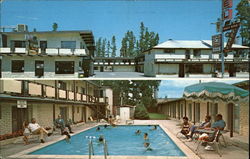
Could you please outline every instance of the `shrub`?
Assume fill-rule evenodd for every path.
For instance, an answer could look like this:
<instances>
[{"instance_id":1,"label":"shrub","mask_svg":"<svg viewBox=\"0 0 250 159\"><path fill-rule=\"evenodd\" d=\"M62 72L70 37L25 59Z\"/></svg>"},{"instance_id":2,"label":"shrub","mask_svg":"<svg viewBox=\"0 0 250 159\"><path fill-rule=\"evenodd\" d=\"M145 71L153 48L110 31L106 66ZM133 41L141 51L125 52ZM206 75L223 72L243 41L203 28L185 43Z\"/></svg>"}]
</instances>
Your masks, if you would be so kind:
<instances>
[{"instance_id":1,"label":"shrub","mask_svg":"<svg viewBox=\"0 0 250 159\"><path fill-rule=\"evenodd\" d=\"M134 115L135 119L149 119L149 116L147 110L143 104L138 104L135 109L135 111Z\"/></svg>"}]
</instances>

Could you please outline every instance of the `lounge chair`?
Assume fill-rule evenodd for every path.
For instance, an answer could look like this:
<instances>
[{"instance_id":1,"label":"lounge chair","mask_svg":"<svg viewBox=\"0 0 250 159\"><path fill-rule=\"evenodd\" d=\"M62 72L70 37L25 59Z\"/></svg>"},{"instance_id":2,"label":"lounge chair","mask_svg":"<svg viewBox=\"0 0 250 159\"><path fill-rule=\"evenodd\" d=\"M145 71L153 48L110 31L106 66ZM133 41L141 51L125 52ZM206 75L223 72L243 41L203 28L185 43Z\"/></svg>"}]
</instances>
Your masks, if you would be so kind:
<instances>
[{"instance_id":1,"label":"lounge chair","mask_svg":"<svg viewBox=\"0 0 250 159\"><path fill-rule=\"evenodd\" d=\"M216 130L213 135L214 136L207 138L209 139L203 139L199 140L196 150L195 149L196 154L198 154L199 148L202 143L203 142L207 142L208 145L214 145L215 149L221 158L222 155L219 147L220 142L219 144L219 139L221 135L221 130Z\"/></svg>"}]
</instances>

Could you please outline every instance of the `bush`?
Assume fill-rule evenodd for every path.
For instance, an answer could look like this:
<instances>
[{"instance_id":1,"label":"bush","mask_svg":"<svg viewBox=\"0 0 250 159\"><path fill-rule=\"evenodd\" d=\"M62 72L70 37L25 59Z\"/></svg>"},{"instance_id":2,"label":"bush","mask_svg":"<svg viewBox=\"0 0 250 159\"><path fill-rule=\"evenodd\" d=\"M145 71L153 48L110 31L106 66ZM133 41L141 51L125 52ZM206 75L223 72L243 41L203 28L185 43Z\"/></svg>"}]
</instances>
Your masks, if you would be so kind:
<instances>
[{"instance_id":1,"label":"bush","mask_svg":"<svg viewBox=\"0 0 250 159\"><path fill-rule=\"evenodd\" d=\"M149 115L147 111L147 110L143 104L138 104L135 109L135 111L134 115L135 119L149 119Z\"/></svg>"}]
</instances>

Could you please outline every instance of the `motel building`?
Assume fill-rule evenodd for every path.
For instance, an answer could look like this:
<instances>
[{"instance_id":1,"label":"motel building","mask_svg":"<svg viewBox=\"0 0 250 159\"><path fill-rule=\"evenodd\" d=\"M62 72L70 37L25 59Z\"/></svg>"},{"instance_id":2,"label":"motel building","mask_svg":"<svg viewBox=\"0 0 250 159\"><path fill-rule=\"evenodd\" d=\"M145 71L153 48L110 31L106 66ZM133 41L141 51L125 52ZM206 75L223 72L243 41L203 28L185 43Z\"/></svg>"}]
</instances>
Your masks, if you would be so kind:
<instances>
[{"instance_id":1,"label":"motel building","mask_svg":"<svg viewBox=\"0 0 250 159\"><path fill-rule=\"evenodd\" d=\"M53 123L59 114L61 114L64 120L70 120L74 123L84 123L89 121L90 115L94 120L99 119L104 119L113 112L113 93L111 88L105 87L101 87L99 83L94 81L83 81L61 80L12 80L0 80L0 135L2 135L16 132L22 129L22 125L24 121L30 121L34 117L41 126L53 128Z\"/></svg>"},{"instance_id":2,"label":"motel building","mask_svg":"<svg viewBox=\"0 0 250 159\"><path fill-rule=\"evenodd\" d=\"M181 77L187 77L191 74L210 74L214 75L215 71L221 71L221 59L219 53L212 53L212 40L198 40L194 41L188 40L185 41L169 39L169 40L154 47L144 52L145 56L144 67L144 76L155 77L158 75L170 75L177 74ZM249 47L233 44L232 49L234 50L230 52L225 57L225 72L228 73L230 77L235 77L237 72L249 72L248 61Z\"/></svg>"},{"instance_id":3,"label":"motel building","mask_svg":"<svg viewBox=\"0 0 250 159\"><path fill-rule=\"evenodd\" d=\"M183 97L181 98L174 98L159 100L158 105L158 111L167 115L171 118L182 121L183 116L187 116L192 124L198 125L205 120L205 115L210 115L212 124L215 120L216 114L220 114L223 116L223 120L226 122L226 126L224 130L228 130L231 137L238 135L248 138L249 134L249 81L245 81L234 84L234 85L248 91L248 96L246 99L235 102L227 101L218 99L212 100L206 100L202 98L191 99ZM213 95L216 96L216 94Z\"/></svg>"},{"instance_id":4,"label":"motel building","mask_svg":"<svg viewBox=\"0 0 250 159\"><path fill-rule=\"evenodd\" d=\"M0 32L0 78L75 78L93 75L93 56L95 48L94 38L92 32L87 30L71 31L42 31L28 32L27 25L17 25L16 31L12 32Z\"/></svg>"}]
</instances>

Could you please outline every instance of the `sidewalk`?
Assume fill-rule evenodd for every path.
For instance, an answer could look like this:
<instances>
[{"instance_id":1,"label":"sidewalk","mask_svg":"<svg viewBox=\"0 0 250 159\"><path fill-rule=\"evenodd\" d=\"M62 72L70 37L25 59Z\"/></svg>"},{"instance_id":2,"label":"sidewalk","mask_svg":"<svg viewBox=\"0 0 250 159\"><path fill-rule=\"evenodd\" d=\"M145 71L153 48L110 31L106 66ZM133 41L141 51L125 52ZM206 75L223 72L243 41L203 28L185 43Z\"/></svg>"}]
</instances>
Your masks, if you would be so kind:
<instances>
[{"instance_id":1,"label":"sidewalk","mask_svg":"<svg viewBox=\"0 0 250 159\"><path fill-rule=\"evenodd\" d=\"M229 138L229 132L226 136L226 140L228 145L226 148L222 146L220 148L222 155L222 157L219 156L216 151L208 151L204 150L204 148L202 145L199 149L199 153L198 156L202 159L248 159L249 153L249 149L247 150L245 150L237 146L232 145L232 142L238 141L238 146L240 143L240 145L244 144L249 146L248 139L237 136L233 137L234 138ZM135 120L135 124L161 124L171 132L175 135L176 135L176 133L180 131L180 127L176 125L180 124L180 121L174 120L175 119L171 120L148 120L150 121L144 120ZM180 140L186 145L193 151L196 149L197 145L198 144L193 141L191 142L185 142L185 137Z\"/></svg>"}]
</instances>

